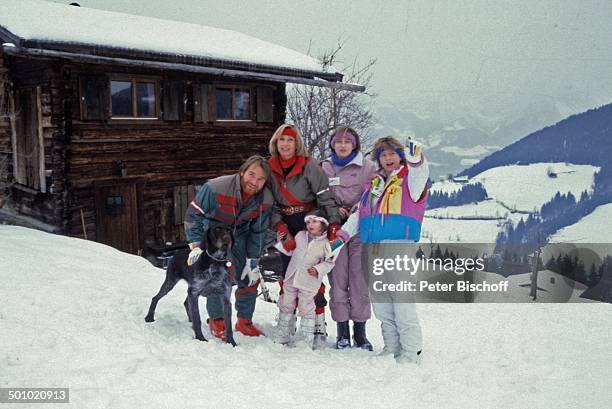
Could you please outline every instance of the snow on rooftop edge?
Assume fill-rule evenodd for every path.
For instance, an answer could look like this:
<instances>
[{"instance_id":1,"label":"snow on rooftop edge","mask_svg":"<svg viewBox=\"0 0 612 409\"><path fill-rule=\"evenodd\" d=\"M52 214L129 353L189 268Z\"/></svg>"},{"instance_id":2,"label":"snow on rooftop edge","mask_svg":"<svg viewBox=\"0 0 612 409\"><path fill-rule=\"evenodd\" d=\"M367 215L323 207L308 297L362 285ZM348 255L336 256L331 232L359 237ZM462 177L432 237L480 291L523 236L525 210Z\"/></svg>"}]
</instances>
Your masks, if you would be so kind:
<instances>
[{"instance_id":1,"label":"snow on rooftop edge","mask_svg":"<svg viewBox=\"0 0 612 409\"><path fill-rule=\"evenodd\" d=\"M227 61L247 63L309 71L321 72L322 68L315 59L299 52L234 31L195 24L66 5L38 0L0 0L0 25L15 35L27 40L39 40L103 46L213 58Z\"/></svg>"}]
</instances>

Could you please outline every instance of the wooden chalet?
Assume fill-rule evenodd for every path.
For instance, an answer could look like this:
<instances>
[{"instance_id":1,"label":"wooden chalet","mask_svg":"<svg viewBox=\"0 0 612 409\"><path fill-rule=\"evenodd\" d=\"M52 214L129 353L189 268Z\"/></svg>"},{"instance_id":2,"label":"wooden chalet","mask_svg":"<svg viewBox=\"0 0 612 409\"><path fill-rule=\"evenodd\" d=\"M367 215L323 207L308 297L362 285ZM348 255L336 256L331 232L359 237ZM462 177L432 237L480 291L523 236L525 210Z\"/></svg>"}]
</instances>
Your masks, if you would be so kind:
<instances>
[{"instance_id":1,"label":"wooden chalet","mask_svg":"<svg viewBox=\"0 0 612 409\"><path fill-rule=\"evenodd\" d=\"M183 214L196 186L207 179L236 171L244 159L253 154L266 155L268 141L276 127L285 120L286 97L285 86L288 82L341 88L360 91L362 87L342 83L342 75L336 72L323 72L311 57L239 33L202 26L33 0L0 1L0 183L2 198L0 218L9 218L15 223L105 243L126 252L140 254L162 249L167 244L183 240Z\"/></svg>"}]
</instances>

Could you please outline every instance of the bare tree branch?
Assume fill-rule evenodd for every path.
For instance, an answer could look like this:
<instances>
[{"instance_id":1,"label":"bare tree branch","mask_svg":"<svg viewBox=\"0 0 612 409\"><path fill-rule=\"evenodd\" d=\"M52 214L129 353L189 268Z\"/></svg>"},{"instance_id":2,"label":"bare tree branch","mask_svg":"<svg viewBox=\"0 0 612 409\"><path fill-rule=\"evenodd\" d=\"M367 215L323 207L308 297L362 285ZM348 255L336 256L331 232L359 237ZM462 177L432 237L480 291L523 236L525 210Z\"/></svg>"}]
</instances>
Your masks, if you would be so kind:
<instances>
[{"instance_id":1,"label":"bare tree branch","mask_svg":"<svg viewBox=\"0 0 612 409\"><path fill-rule=\"evenodd\" d=\"M317 58L323 70L335 70L334 64L341 65L341 72L345 73L344 82L351 83L358 83L366 87L366 92L362 93L319 87L300 85L292 85L287 91L287 115L300 130L304 137L304 141L309 154L319 159L323 159L328 153L328 142L331 131L339 126L349 126L355 129L361 137L361 141L364 148L368 147L372 141L373 112L372 107L376 94L371 90L372 70L377 60L372 59L362 66L355 57L350 63L345 64L341 61L340 56L346 41L340 38L335 47L323 51Z\"/></svg>"}]
</instances>

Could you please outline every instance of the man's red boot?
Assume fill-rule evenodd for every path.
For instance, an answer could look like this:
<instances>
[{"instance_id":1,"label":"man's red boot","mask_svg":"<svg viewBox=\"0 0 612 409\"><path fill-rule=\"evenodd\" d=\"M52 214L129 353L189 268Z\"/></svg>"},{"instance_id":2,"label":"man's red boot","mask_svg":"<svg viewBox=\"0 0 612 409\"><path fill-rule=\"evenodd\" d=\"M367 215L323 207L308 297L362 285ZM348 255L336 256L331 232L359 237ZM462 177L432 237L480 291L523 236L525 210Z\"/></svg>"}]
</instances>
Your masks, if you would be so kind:
<instances>
[{"instance_id":1,"label":"man's red boot","mask_svg":"<svg viewBox=\"0 0 612 409\"><path fill-rule=\"evenodd\" d=\"M250 336L255 337L265 335L258 329L257 329L251 320L243 318L239 318L235 326L235 330L241 333L246 336Z\"/></svg>"},{"instance_id":2,"label":"man's red boot","mask_svg":"<svg viewBox=\"0 0 612 409\"><path fill-rule=\"evenodd\" d=\"M210 331L213 336L222 340L225 341L226 337L225 332L225 323L223 318L213 319L209 318L209 327Z\"/></svg>"}]
</instances>

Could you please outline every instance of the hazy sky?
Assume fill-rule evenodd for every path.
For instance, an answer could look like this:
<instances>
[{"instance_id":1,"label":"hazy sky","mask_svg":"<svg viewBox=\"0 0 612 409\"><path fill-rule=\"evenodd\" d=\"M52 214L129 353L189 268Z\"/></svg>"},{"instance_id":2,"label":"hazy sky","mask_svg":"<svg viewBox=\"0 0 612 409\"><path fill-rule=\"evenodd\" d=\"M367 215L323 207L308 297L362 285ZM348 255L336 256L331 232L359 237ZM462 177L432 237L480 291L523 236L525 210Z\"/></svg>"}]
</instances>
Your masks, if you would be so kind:
<instances>
[{"instance_id":1,"label":"hazy sky","mask_svg":"<svg viewBox=\"0 0 612 409\"><path fill-rule=\"evenodd\" d=\"M546 97L572 104L579 109L612 102L612 1L562 0L497 1L493 0L342 1L290 0L256 1L160 0L77 0L84 6L192 22L235 30L305 52L311 42L315 51L333 46L339 37L346 40L344 57L365 60L376 58L374 87L381 97L392 100L415 99L438 100L448 104L526 106L530 100Z\"/></svg>"}]
</instances>

